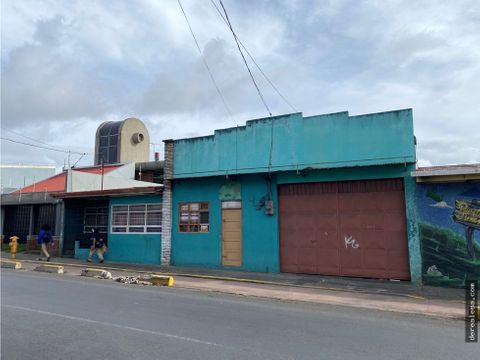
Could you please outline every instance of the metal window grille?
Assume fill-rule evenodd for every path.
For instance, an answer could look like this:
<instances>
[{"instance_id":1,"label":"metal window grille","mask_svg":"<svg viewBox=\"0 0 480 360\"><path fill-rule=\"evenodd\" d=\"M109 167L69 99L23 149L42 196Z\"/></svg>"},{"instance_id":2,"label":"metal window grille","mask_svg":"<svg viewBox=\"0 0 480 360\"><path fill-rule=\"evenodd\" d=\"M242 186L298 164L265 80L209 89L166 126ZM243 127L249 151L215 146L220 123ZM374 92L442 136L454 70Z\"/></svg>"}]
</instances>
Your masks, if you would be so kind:
<instances>
[{"instance_id":1,"label":"metal window grille","mask_svg":"<svg viewBox=\"0 0 480 360\"><path fill-rule=\"evenodd\" d=\"M52 234L55 234L55 215L56 217L55 205L51 205L50 204L46 205L42 205L38 206L38 211L36 220L35 225L35 233L38 234L40 230L41 226L43 226L43 224L48 224L51 228Z\"/></svg>"},{"instance_id":2,"label":"metal window grille","mask_svg":"<svg viewBox=\"0 0 480 360\"><path fill-rule=\"evenodd\" d=\"M84 210L84 234L90 233L92 228L97 228L100 234L101 233L107 234L108 224L108 207L86 207Z\"/></svg>"},{"instance_id":3,"label":"metal window grille","mask_svg":"<svg viewBox=\"0 0 480 360\"><path fill-rule=\"evenodd\" d=\"M19 243L25 243L30 232L30 224L31 206L27 205L21 205L19 206L7 206L5 209L5 216L4 233L5 237L4 241L8 242L9 237L15 235L20 238Z\"/></svg>"}]
</instances>

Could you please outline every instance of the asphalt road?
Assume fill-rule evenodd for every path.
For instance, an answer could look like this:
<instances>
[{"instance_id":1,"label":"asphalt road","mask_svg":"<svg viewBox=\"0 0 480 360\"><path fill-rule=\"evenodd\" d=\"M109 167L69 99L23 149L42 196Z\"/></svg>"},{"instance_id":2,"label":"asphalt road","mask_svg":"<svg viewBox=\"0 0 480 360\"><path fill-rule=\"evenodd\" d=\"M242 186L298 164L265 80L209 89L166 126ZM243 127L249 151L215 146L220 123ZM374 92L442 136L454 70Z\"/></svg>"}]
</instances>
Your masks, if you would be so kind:
<instances>
[{"instance_id":1,"label":"asphalt road","mask_svg":"<svg viewBox=\"0 0 480 360\"><path fill-rule=\"evenodd\" d=\"M323 305L288 303L161 287L144 287L119 284L112 281L4 270L1 276L1 358L6 360L79 359L213 359L454 359L478 359L479 344L465 344L463 322L456 320L445 320L375 311L370 311Z\"/></svg>"}]
</instances>

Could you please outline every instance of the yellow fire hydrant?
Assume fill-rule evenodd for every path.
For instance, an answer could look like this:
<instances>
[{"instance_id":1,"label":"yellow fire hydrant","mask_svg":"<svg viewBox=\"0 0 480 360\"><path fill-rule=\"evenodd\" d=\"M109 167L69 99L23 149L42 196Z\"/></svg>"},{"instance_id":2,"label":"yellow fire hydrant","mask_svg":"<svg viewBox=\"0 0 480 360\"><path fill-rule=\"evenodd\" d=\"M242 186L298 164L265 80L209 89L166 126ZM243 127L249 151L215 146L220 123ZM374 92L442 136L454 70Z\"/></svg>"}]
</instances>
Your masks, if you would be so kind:
<instances>
[{"instance_id":1,"label":"yellow fire hydrant","mask_svg":"<svg viewBox=\"0 0 480 360\"><path fill-rule=\"evenodd\" d=\"M10 236L10 241L9 245L12 259L16 259L17 247L18 246L17 241L20 238L16 236L12 236L11 238Z\"/></svg>"}]
</instances>

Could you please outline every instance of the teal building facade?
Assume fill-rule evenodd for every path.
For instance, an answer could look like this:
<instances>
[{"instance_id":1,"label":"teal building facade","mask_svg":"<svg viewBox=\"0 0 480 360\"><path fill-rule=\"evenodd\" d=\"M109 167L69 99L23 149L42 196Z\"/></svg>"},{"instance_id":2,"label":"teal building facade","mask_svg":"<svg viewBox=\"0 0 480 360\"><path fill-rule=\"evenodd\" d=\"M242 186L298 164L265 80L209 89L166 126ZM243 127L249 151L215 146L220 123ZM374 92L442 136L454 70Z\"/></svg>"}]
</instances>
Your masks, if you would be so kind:
<instances>
[{"instance_id":1,"label":"teal building facade","mask_svg":"<svg viewBox=\"0 0 480 360\"><path fill-rule=\"evenodd\" d=\"M119 196L113 196L102 200L96 199L66 200L65 213L65 237L75 243L74 258L84 259L88 257L90 242L89 228L94 227L99 228L108 245L108 250L104 257L106 261L143 264L161 264L161 230L162 195L158 193L150 194Z\"/></svg>"},{"instance_id":2,"label":"teal building facade","mask_svg":"<svg viewBox=\"0 0 480 360\"><path fill-rule=\"evenodd\" d=\"M166 164L171 156L171 243L161 245L171 249L171 265L234 269L262 272L286 272L404 279L416 282L421 279L421 258L416 213L415 182L409 174L415 170L416 158L412 109L354 116L345 112L305 117L299 113L247 121L247 125L215 131L214 135L172 141L171 154L165 154Z\"/></svg>"}]
</instances>

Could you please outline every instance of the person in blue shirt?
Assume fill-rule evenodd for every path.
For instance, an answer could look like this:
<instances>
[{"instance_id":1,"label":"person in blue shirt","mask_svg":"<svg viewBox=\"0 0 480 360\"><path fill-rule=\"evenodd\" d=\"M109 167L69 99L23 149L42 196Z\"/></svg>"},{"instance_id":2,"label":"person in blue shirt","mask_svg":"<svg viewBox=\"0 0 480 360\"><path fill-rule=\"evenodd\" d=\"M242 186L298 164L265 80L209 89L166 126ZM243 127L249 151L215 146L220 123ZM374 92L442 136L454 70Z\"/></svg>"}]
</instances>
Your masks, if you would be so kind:
<instances>
[{"instance_id":1,"label":"person in blue shirt","mask_svg":"<svg viewBox=\"0 0 480 360\"><path fill-rule=\"evenodd\" d=\"M42 246L41 247L41 252L45 257L44 259L40 258L39 260L43 260L50 261L50 254L49 254L47 249L47 245L53 241L53 237L51 232L51 228L48 224L44 224L41 228L39 234L37 238L37 243Z\"/></svg>"}]
</instances>

